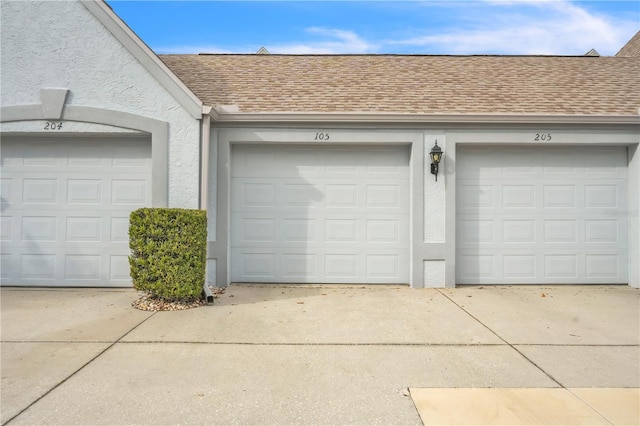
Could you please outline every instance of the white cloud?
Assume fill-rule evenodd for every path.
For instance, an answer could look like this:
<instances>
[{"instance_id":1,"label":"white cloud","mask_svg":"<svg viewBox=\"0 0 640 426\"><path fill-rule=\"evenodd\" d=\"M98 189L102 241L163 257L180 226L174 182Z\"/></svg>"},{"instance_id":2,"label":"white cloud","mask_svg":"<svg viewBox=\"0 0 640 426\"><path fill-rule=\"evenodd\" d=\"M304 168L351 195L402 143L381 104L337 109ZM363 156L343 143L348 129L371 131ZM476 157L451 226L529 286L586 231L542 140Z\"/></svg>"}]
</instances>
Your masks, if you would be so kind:
<instances>
[{"instance_id":1,"label":"white cloud","mask_svg":"<svg viewBox=\"0 0 640 426\"><path fill-rule=\"evenodd\" d=\"M533 54L581 55L593 48L603 55L614 55L638 30L639 23L637 19L624 20L592 11L569 0L478 0L459 2L416 2L411 6L401 3L415 14L425 14L425 29L407 28L415 36L382 40L365 36L349 29L318 27L306 28L304 36L295 41L264 45L269 52L277 54L360 54L384 52L393 53L404 52L434 54ZM233 46L197 45L167 46L154 49L159 53L255 53L261 46L245 44ZM437 6L440 16L448 16L443 24L432 25L429 20Z\"/></svg>"},{"instance_id":2,"label":"white cloud","mask_svg":"<svg viewBox=\"0 0 640 426\"><path fill-rule=\"evenodd\" d=\"M287 54L333 54L356 53L372 53L378 49L377 45L364 40L353 31L316 27L306 28L306 32L314 35L318 35L325 40L278 45L266 48L272 53Z\"/></svg>"},{"instance_id":3,"label":"white cloud","mask_svg":"<svg viewBox=\"0 0 640 426\"><path fill-rule=\"evenodd\" d=\"M177 45L173 46L160 46L156 48L153 48L154 52L158 54L187 54L210 53L217 53L221 54L234 53L242 53L242 51L236 50L232 50L221 48L216 46L208 45ZM254 52L246 51L245 53L256 53Z\"/></svg>"},{"instance_id":4,"label":"white cloud","mask_svg":"<svg viewBox=\"0 0 640 426\"><path fill-rule=\"evenodd\" d=\"M354 32L345 30L317 27L310 27L304 31L313 36L318 36L316 40L305 42L264 46L270 53L277 54L334 54L357 53L370 53L376 51L378 47L376 44L369 43L364 40ZM153 49L160 54L166 53L181 54L210 53L256 53L260 47L235 46L232 50L210 45L177 45L175 46L166 46Z\"/></svg>"},{"instance_id":5,"label":"white cloud","mask_svg":"<svg viewBox=\"0 0 640 426\"><path fill-rule=\"evenodd\" d=\"M472 20L471 26L467 29L442 30L441 34L433 34L401 40L387 41L387 45L415 46L427 49L427 53L472 54L494 53L499 54L557 54L582 55L593 47L602 54L615 54L637 30L637 22L616 22L606 16L595 14L566 0L538 0L524 1L490 0L482 3L483 8Z\"/></svg>"}]
</instances>

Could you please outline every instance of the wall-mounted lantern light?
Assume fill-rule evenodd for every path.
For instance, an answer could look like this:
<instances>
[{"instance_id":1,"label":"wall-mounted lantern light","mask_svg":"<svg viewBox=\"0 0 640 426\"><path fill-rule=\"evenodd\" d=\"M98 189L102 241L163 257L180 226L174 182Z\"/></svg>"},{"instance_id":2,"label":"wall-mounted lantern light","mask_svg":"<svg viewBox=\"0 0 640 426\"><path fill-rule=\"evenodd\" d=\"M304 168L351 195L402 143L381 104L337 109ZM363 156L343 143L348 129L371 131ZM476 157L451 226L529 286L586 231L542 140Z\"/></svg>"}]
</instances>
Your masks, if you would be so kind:
<instances>
[{"instance_id":1,"label":"wall-mounted lantern light","mask_svg":"<svg viewBox=\"0 0 640 426\"><path fill-rule=\"evenodd\" d=\"M437 181L438 170L438 166L442 158L443 154L442 150L438 145L436 140L435 144L432 148L430 152L431 162L432 160L431 167L431 174L435 175L435 180Z\"/></svg>"}]
</instances>

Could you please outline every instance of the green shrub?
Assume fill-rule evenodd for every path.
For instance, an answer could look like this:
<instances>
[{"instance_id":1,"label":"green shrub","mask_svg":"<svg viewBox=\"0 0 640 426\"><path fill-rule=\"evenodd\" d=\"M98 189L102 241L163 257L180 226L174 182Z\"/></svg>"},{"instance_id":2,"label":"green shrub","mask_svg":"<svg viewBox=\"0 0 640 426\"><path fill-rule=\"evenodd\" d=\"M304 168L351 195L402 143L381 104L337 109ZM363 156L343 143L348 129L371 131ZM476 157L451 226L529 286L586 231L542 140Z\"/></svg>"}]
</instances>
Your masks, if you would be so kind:
<instances>
[{"instance_id":1,"label":"green shrub","mask_svg":"<svg viewBox=\"0 0 640 426\"><path fill-rule=\"evenodd\" d=\"M170 301L199 298L203 289L205 273L207 234L206 211L169 208L142 208L132 212L130 216L129 238L131 253L129 257L130 272L135 290L145 291Z\"/></svg>"}]
</instances>

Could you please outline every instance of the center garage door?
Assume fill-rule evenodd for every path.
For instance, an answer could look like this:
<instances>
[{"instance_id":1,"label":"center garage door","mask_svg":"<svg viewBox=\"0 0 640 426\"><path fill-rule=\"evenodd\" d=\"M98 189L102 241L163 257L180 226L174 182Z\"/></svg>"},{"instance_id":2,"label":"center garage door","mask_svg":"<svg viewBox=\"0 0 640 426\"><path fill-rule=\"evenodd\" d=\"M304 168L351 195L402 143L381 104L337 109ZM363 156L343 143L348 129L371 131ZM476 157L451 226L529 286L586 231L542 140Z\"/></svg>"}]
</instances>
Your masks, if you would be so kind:
<instances>
[{"instance_id":1,"label":"center garage door","mask_svg":"<svg viewBox=\"0 0 640 426\"><path fill-rule=\"evenodd\" d=\"M409 283L409 146L350 146L234 145L232 154L231 280L235 282L336 283Z\"/></svg>"},{"instance_id":2,"label":"center garage door","mask_svg":"<svg viewBox=\"0 0 640 426\"><path fill-rule=\"evenodd\" d=\"M459 284L555 284L626 283L628 271L626 200L627 155L625 146L601 148L584 146L576 147L466 147L458 148L456 169L457 173L456 238L457 249L456 280Z\"/></svg>"},{"instance_id":3,"label":"center garage door","mask_svg":"<svg viewBox=\"0 0 640 426\"><path fill-rule=\"evenodd\" d=\"M2 160L2 285L72 286L131 286L128 259L128 217L131 211L151 204L151 145L147 138L71 138L63 139L41 138L2 138Z\"/></svg>"}]
</instances>

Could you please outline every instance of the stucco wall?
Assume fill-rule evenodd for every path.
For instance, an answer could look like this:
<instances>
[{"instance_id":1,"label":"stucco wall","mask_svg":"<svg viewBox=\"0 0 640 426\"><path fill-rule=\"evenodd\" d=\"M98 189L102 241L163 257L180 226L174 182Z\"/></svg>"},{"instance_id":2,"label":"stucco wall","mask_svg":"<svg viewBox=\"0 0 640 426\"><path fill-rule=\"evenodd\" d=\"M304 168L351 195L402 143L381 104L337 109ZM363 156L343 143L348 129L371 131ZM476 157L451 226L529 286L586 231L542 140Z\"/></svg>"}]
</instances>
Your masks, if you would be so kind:
<instances>
[{"instance_id":1,"label":"stucco wall","mask_svg":"<svg viewBox=\"0 0 640 426\"><path fill-rule=\"evenodd\" d=\"M73 1L17 1L1 1L1 106L40 104L39 88L65 88L70 90L66 101L67 105L95 107L140 115L169 123L169 207L198 208L199 122L192 117L81 3ZM37 131L37 123L13 123L3 126L3 131ZM71 124L66 128L74 132L109 131L102 126Z\"/></svg>"},{"instance_id":2,"label":"stucco wall","mask_svg":"<svg viewBox=\"0 0 640 426\"><path fill-rule=\"evenodd\" d=\"M32 121L5 122L0 124L0 131L8 133L29 133L41 135L47 135L56 136L57 130L50 128L45 120L30 120ZM102 134L106 133L111 134L139 134L143 132L123 128L100 124L79 122L64 122L62 130L65 133L95 133Z\"/></svg>"},{"instance_id":3,"label":"stucco wall","mask_svg":"<svg viewBox=\"0 0 640 426\"><path fill-rule=\"evenodd\" d=\"M446 181L445 166L447 148L445 142L445 138L444 134L425 133L424 156L424 242L429 243L440 243L445 242L445 185ZM438 180L431 173L430 165L431 163L430 152L436 141L445 154L439 167Z\"/></svg>"}]
</instances>

